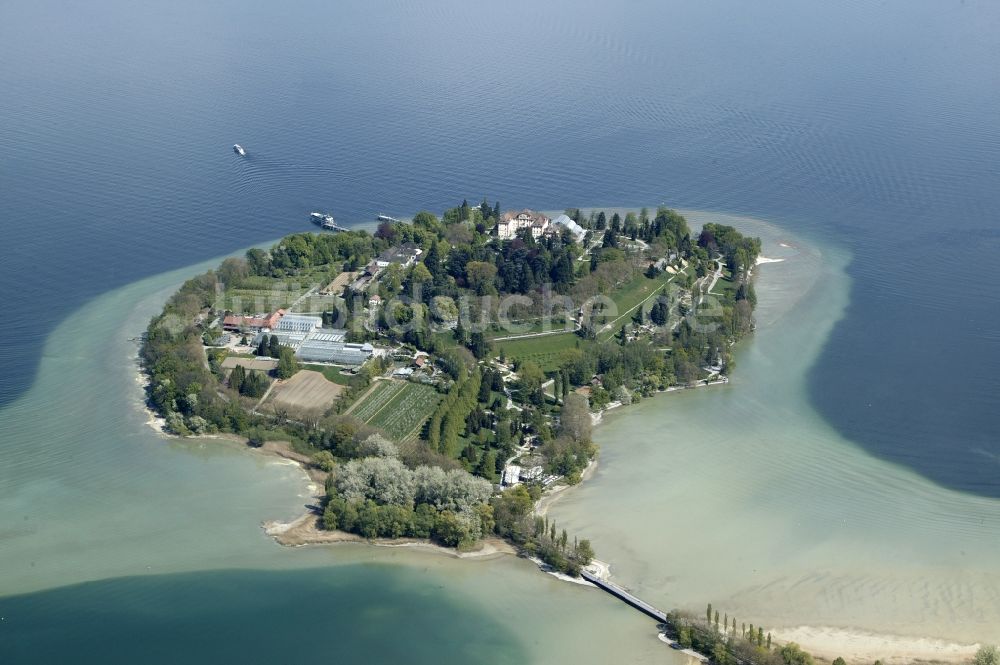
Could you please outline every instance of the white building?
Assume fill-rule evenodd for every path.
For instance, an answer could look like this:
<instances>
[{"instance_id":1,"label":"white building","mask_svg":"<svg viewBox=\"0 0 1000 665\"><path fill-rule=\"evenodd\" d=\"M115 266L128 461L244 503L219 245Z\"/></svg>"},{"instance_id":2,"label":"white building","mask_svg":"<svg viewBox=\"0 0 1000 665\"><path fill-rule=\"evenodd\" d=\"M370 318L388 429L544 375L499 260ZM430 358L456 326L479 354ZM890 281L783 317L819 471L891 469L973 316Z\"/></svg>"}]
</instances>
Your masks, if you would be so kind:
<instances>
[{"instance_id":1,"label":"white building","mask_svg":"<svg viewBox=\"0 0 1000 665\"><path fill-rule=\"evenodd\" d=\"M276 330L283 332L295 332L308 333L322 327L322 321L321 317L293 314L286 314L279 320Z\"/></svg>"},{"instance_id":2,"label":"white building","mask_svg":"<svg viewBox=\"0 0 1000 665\"><path fill-rule=\"evenodd\" d=\"M527 482L538 480L543 476L543 466L537 465L526 469L522 469L520 473L520 479Z\"/></svg>"},{"instance_id":3,"label":"white building","mask_svg":"<svg viewBox=\"0 0 1000 665\"><path fill-rule=\"evenodd\" d=\"M413 243L407 243L390 249L384 252L376 259L376 263L379 268L385 268L393 264L398 264L405 268L414 264L417 258L422 253L422 249L417 246Z\"/></svg>"},{"instance_id":4,"label":"white building","mask_svg":"<svg viewBox=\"0 0 1000 665\"><path fill-rule=\"evenodd\" d=\"M550 219L541 213L526 209L521 211L508 211L502 215L496 227L497 236L501 239L510 239L515 237L520 230L530 227L532 238L539 238L549 227Z\"/></svg>"},{"instance_id":5,"label":"white building","mask_svg":"<svg viewBox=\"0 0 1000 665\"><path fill-rule=\"evenodd\" d=\"M301 360L306 361L329 363L351 366L361 365L373 356L374 349L369 343L361 344L349 343L327 339L323 339L323 335L314 335L301 343L296 352L296 356Z\"/></svg>"},{"instance_id":6,"label":"white building","mask_svg":"<svg viewBox=\"0 0 1000 665\"><path fill-rule=\"evenodd\" d=\"M522 470L520 466L511 464L505 467L502 477L502 485L507 486L519 485L521 472Z\"/></svg>"},{"instance_id":7,"label":"white building","mask_svg":"<svg viewBox=\"0 0 1000 665\"><path fill-rule=\"evenodd\" d=\"M551 228L555 231L561 232L563 228L567 229L572 233L574 240L578 243L582 242L586 234L586 230L566 215L562 214L553 220Z\"/></svg>"}]
</instances>

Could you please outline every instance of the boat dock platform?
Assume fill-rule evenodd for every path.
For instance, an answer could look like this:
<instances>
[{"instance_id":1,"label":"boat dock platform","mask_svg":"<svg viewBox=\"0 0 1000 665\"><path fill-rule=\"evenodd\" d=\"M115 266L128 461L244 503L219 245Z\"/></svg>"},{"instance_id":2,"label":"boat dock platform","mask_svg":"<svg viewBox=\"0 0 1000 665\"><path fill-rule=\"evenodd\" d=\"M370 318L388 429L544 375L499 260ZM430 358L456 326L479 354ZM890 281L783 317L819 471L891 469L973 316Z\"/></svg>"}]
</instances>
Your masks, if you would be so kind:
<instances>
[{"instance_id":1,"label":"boat dock platform","mask_svg":"<svg viewBox=\"0 0 1000 665\"><path fill-rule=\"evenodd\" d=\"M311 212L310 217L312 221L323 229L338 232L348 231L348 228L336 224L333 216L331 215L318 212Z\"/></svg>"}]
</instances>

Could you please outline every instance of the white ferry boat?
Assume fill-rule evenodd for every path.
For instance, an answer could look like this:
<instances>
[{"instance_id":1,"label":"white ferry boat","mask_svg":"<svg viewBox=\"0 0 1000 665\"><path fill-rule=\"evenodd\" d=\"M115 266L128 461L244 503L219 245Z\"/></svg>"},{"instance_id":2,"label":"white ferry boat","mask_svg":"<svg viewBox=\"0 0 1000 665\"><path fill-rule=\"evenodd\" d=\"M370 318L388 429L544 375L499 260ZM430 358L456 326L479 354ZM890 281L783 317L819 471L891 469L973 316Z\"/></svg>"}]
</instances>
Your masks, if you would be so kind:
<instances>
[{"instance_id":1,"label":"white ferry boat","mask_svg":"<svg viewBox=\"0 0 1000 665\"><path fill-rule=\"evenodd\" d=\"M319 212L310 212L310 218L312 222L318 225L323 229L338 232L349 230L346 228L338 225L332 215Z\"/></svg>"}]
</instances>

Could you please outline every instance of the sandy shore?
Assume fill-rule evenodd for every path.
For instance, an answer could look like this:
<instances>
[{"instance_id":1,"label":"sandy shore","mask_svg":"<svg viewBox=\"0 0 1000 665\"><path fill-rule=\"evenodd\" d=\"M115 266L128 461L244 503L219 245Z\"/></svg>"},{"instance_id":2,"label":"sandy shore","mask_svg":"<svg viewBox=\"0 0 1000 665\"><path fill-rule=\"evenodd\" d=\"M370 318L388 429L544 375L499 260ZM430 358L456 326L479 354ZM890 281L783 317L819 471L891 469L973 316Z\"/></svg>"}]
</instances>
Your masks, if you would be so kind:
<instances>
[{"instance_id":1,"label":"sandy shore","mask_svg":"<svg viewBox=\"0 0 1000 665\"><path fill-rule=\"evenodd\" d=\"M964 645L935 639L879 634L864 631L827 627L800 626L793 628L773 631L775 637L780 643L794 642L817 657L830 661L840 656L850 663L855 662L872 663L877 659L888 665L902 665L915 662L965 663L971 661L980 644Z\"/></svg>"},{"instance_id":2,"label":"sandy shore","mask_svg":"<svg viewBox=\"0 0 1000 665\"><path fill-rule=\"evenodd\" d=\"M851 663L872 663L878 659L887 665L901 665L914 662L935 663L968 663L980 645L960 644L934 639L873 633L861 630L827 627L799 626L771 631L778 643L794 642L820 659L830 661L839 656ZM368 540L358 535L340 531L327 531L320 528L318 514L308 512L289 522L271 521L262 524L264 532L281 545L295 547L351 543L385 547L411 548L461 559L487 559L517 554L517 549L500 538L483 539L475 551L463 552L439 546L428 540L416 539L382 539ZM292 451L286 442L268 442L258 449L248 447L248 451L288 460L298 465L309 480L308 489L317 505L323 498L326 473L312 466L308 457ZM595 458L584 468L579 485L559 485L544 495L536 504L535 513L543 517L558 500L593 476L598 466ZM160 435L169 438L181 438L166 432L165 421L144 402L149 379L139 367L136 382L141 394L138 404L146 416L146 424ZM596 560L587 568L603 579L611 579L610 564ZM187 438L223 440L246 444L247 438L226 434L215 434ZM540 569L564 581L591 586L589 582L546 570L545 564L536 560ZM593 417L594 427L602 423L604 410ZM762 257L758 264L781 261Z\"/></svg>"},{"instance_id":3,"label":"sandy shore","mask_svg":"<svg viewBox=\"0 0 1000 665\"><path fill-rule=\"evenodd\" d=\"M476 549L469 551L461 551L437 545L426 539L405 538L395 539L366 539L359 535L341 531L329 531L322 529L319 523L320 517L313 513L308 513L288 523L272 521L263 524L265 532L280 544L291 547L345 543L367 544L379 547L405 547L429 551L446 555L456 558L487 558L512 554L516 554L516 550L508 543L500 539L490 538L482 540Z\"/></svg>"},{"instance_id":4,"label":"sandy shore","mask_svg":"<svg viewBox=\"0 0 1000 665\"><path fill-rule=\"evenodd\" d=\"M595 474L597 467L597 459L595 458L590 461L581 474L581 481L576 485L571 485L561 484L557 485L552 488L537 501L535 508L535 514L540 517L544 517L551 506L559 499L564 496L567 491L575 487L578 487Z\"/></svg>"}]
</instances>

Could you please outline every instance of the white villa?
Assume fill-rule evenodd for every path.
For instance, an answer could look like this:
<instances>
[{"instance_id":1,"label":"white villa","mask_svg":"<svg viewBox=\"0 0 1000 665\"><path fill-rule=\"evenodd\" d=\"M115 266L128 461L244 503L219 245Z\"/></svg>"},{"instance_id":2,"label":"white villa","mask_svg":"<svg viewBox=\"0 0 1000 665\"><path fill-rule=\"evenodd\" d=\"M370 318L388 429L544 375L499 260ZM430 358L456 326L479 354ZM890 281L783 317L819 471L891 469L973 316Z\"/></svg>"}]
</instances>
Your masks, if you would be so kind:
<instances>
[{"instance_id":1,"label":"white villa","mask_svg":"<svg viewBox=\"0 0 1000 665\"><path fill-rule=\"evenodd\" d=\"M508 211L502 215L496 227L497 236L501 239L513 239L521 229L530 228L532 237L537 238L544 234L549 227L550 219L546 216L528 209L520 211Z\"/></svg>"}]
</instances>

